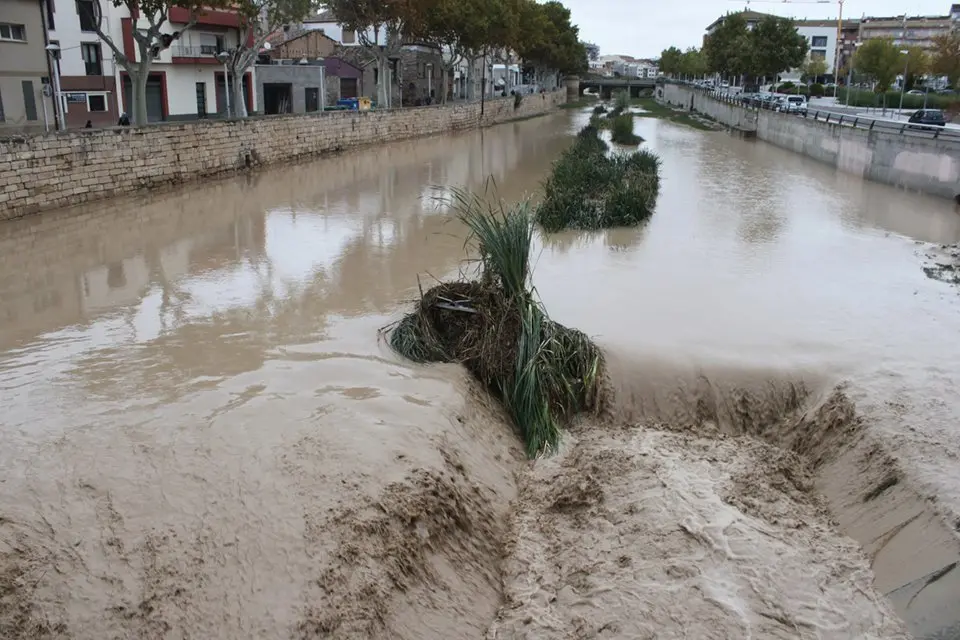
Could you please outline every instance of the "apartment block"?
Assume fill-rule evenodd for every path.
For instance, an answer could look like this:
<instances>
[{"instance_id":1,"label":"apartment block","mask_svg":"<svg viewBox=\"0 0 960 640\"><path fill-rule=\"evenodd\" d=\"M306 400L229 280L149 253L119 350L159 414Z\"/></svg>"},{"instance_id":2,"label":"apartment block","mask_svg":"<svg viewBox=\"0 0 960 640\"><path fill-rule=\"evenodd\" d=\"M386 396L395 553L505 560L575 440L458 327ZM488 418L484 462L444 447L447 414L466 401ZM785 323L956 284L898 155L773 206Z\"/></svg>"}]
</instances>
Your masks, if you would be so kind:
<instances>
[{"instance_id":1,"label":"apartment block","mask_svg":"<svg viewBox=\"0 0 960 640\"><path fill-rule=\"evenodd\" d=\"M47 96L53 92L44 88L49 82L50 74L41 6L36 0L1 0L0 5L0 134L41 132L54 126L53 101Z\"/></svg>"}]
</instances>

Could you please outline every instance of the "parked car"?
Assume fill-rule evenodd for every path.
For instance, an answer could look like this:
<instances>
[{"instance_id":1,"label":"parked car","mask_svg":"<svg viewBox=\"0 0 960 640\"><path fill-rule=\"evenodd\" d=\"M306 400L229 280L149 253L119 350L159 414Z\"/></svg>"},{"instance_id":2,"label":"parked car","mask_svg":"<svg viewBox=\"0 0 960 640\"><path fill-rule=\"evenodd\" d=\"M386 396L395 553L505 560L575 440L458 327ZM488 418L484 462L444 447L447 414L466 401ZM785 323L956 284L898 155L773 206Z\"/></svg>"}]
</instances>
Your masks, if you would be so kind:
<instances>
[{"instance_id":1,"label":"parked car","mask_svg":"<svg viewBox=\"0 0 960 640\"><path fill-rule=\"evenodd\" d=\"M924 92L916 89L913 89L906 92L906 95L913 95L917 96L920 95L924 95Z\"/></svg>"},{"instance_id":2,"label":"parked car","mask_svg":"<svg viewBox=\"0 0 960 640\"><path fill-rule=\"evenodd\" d=\"M923 128L931 128L935 126L944 127L946 122L943 112L937 109L920 109L912 114L908 121L909 124Z\"/></svg>"},{"instance_id":3,"label":"parked car","mask_svg":"<svg viewBox=\"0 0 960 640\"><path fill-rule=\"evenodd\" d=\"M782 97L777 110L788 113L805 114L807 111L807 101L805 96L799 95L790 95Z\"/></svg>"}]
</instances>

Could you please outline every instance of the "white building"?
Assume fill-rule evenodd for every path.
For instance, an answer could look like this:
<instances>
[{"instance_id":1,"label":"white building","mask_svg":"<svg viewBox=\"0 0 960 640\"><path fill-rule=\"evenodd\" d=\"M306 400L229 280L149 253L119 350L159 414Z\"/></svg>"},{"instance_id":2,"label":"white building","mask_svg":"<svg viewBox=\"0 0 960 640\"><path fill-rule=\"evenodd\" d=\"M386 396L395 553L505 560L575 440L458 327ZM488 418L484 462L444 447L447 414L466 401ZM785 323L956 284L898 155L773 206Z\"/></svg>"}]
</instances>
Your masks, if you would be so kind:
<instances>
[{"instance_id":1,"label":"white building","mask_svg":"<svg viewBox=\"0 0 960 640\"><path fill-rule=\"evenodd\" d=\"M357 31L345 29L342 25L338 23L333 13L329 11L319 11L317 15L304 21L303 27L307 29L318 30L341 45L348 46L361 46L361 39ZM387 28L382 25L376 33L373 27L367 29L365 35L367 40L383 45L387 42Z\"/></svg>"},{"instance_id":2,"label":"white building","mask_svg":"<svg viewBox=\"0 0 960 640\"><path fill-rule=\"evenodd\" d=\"M166 49L161 50L151 66L147 87L147 110L149 121L195 119L226 113L224 68L216 59L217 52L237 47L239 40L239 17L233 12L208 10L198 17L195 25L187 30ZM104 13L104 30L130 60L139 60L139 49L133 38L133 28L148 28L145 18L132 19L125 6L114 7L110 0L100 0ZM132 113L130 79L120 66L116 65L115 84L123 89L120 93L120 112ZM178 7L170 7L168 16L169 22L162 27L163 32L172 34L183 30L191 18L189 11ZM248 113L256 110L253 73L252 68L244 76L244 93ZM73 4L73 0L67 0L66 5Z\"/></svg>"},{"instance_id":3,"label":"white building","mask_svg":"<svg viewBox=\"0 0 960 640\"><path fill-rule=\"evenodd\" d=\"M95 125L116 125L120 110L117 88L117 75L112 53L95 32L93 22L96 11L95 0L44 0L44 20L50 44L59 47L58 64L66 125L69 129L83 127L88 120ZM111 2L104 2L103 9L105 17L115 10Z\"/></svg>"},{"instance_id":4,"label":"white building","mask_svg":"<svg viewBox=\"0 0 960 640\"><path fill-rule=\"evenodd\" d=\"M818 58L824 60L826 68L826 75L833 76L835 68L837 41L837 28L835 22L831 25L808 25L801 23L797 27L797 32L806 38L809 46L808 56L814 59ZM803 74L802 69L797 68L781 74L781 80L798 81Z\"/></svg>"}]
</instances>

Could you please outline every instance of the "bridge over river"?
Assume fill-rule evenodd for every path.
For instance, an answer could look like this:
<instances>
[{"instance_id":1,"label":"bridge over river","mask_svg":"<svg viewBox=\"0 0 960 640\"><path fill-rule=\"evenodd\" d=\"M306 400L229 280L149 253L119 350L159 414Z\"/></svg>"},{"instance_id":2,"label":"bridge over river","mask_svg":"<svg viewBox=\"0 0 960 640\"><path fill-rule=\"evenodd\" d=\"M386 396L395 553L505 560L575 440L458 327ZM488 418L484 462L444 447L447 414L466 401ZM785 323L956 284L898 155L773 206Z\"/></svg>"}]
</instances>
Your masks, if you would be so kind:
<instances>
[{"instance_id":1,"label":"bridge over river","mask_svg":"<svg viewBox=\"0 0 960 640\"><path fill-rule=\"evenodd\" d=\"M638 97L641 91L652 89L656 86L656 78L607 78L589 77L587 78L581 78L579 82L579 89L581 96L586 89L590 89L599 92L602 99L610 99L612 92L619 90L625 90L630 92L631 97Z\"/></svg>"}]
</instances>

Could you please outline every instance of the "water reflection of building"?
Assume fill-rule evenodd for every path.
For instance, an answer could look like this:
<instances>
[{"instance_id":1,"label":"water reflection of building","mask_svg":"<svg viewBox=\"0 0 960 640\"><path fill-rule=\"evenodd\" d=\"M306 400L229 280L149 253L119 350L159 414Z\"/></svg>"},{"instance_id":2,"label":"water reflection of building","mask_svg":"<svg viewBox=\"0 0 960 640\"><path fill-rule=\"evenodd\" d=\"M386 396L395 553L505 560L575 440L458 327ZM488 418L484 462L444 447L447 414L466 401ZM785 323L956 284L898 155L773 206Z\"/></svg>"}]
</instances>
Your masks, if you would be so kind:
<instances>
[{"instance_id":1,"label":"water reflection of building","mask_svg":"<svg viewBox=\"0 0 960 640\"><path fill-rule=\"evenodd\" d=\"M131 258L116 261L90 269L81 275L82 311L83 315L92 315L118 306L132 304L138 302L150 284L150 269L142 254Z\"/></svg>"},{"instance_id":2,"label":"water reflection of building","mask_svg":"<svg viewBox=\"0 0 960 640\"><path fill-rule=\"evenodd\" d=\"M192 272L223 268L240 259L246 251L261 256L265 248L265 215L239 216L224 225L197 236L183 238L169 245L157 248L149 245L138 255L117 260L88 269L80 275L81 311L83 315L90 316L115 308L139 303L153 283L163 288Z\"/></svg>"}]
</instances>

